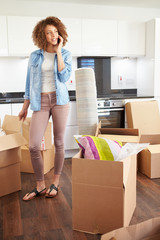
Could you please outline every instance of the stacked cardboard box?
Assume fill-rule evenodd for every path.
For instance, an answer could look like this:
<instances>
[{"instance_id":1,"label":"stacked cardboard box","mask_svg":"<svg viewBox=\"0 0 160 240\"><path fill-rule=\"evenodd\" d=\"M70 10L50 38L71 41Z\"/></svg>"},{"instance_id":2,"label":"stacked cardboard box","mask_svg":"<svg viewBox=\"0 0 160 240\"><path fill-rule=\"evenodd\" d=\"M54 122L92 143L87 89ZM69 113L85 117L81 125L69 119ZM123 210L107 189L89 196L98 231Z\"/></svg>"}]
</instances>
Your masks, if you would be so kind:
<instances>
[{"instance_id":1,"label":"stacked cardboard box","mask_svg":"<svg viewBox=\"0 0 160 240\"><path fill-rule=\"evenodd\" d=\"M46 130L41 143L41 150L45 150L53 148L52 147L52 125L50 121L47 126ZM27 145L29 148L29 130L30 128L31 118L25 118L27 119L23 122L22 127L22 131L23 135L27 141Z\"/></svg>"},{"instance_id":2,"label":"stacked cardboard box","mask_svg":"<svg viewBox=\"0 0 160 240\"><path fill-rule=\"evenodd\" d=\"M31 161L30 154L28 147L24 146L22 146L21 149L22 160L20 166L21 173L22 172L31 173L35 173L34 172ZM41 150L42 157L44 161L44 174L45 174L51 170L54 166L54 146L53 144L51 149L43 150L43 151Z\"/></svg>"},{"instance_id":3,"label":"stacked cardboard box","mask_svg":"<svg viewBox=\"0 0 160 240\"><path fill-rule=\"evenodd\" d=\"M127 119L129 128L138 128L139 130L140 138L140 142L146 143L150 143L150 146L146 149L139 153L138 158L138 170L150 178L159 178L160 176L160 115L159 111L158 102L154 100L153 101L141 102L130 102L125 105Z\"/></svg>"},{"instance_id":4,"label":"stacked cardboard box","mask_svg":"<svg viewBox=\"0 0 160 240\"><path fill-rule=\"evenodd\" d=\"M16 191L21 190L21 180L20 171L21 151L20 146L26 144L26 141L20 132L21 128L21 123L18 118L19 117L6 115L3 122L2 127L2 128L6 133L6 135L2 136L0 136L0 196L6 195L12 193Z\"/></svg>"},{"instance_id":5,"label":"stacked cardboard box","mask_svg":"<svg viewBox=\"0 0 160 240\"><path fill-rule=\"evenodd\" d=\"M44 174L50 171L54 166L54 146L52 143L52 127L50 122L49 122L41 143L41 151L42 157L44 161ZM29 133L31 118L28 118L23 122L22 127L22 133L25 138L27 142L26 146L21 147L22 159L21 165L20 166L21 172L32 173L34 173L31 161L29 149Z\"/></svg>"},{"instance_id":6,"label":"stacked cardboard box","mask_svg":"<svg viewBox=\"0 0 160 240\"><path fill-rule=\"evenodd\" d=\"M120 161L107 161L86 159L82 158L82 153L81 151L72 158L72 217L73 229L96 234L101 233L102 234L121 227L130 225L129 224L136 206L136 174L137 170L136 163L136 156L134 155ZM96 134L100 135L100 134L109 139L119 140L125 142L129 140L131 142L137 142L139 139L137 130L117 129L108 129L108 134L106 129L97 129Z\"/></svg>"}]
</instances>

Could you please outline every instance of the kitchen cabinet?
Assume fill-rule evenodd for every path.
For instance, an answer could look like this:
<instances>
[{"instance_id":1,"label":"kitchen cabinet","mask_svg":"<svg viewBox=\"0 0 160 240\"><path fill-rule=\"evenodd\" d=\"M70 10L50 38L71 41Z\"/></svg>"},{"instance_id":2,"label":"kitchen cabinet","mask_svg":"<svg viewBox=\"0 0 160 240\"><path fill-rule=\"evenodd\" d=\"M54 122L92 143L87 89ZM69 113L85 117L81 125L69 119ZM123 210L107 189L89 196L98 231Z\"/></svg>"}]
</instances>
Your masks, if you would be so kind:
<instances>
[{"instance_id":1,"label":"kitchen cabinet","mask_svg":"<svg viewBox=\"0 0 160 240\"><path fill-rule=\"evenodd\" d=\"M147 22L146 25L146 57L154 59L156 59L160 60L160 17L159 19L157 18L158 19L153 19Z\"/></svg>"},{"instance_id":2,"label":"kitchen cabinet","mask_svg":"<svg viewBox=\"0 0 160 240\"><path fill-rule=\"evenodd\" d=\"M70 107L69 114L67 121L67 126L76 126L77 124L77 112L76 101L70 101L69 103Z\"/></svg>"},{"instance_id":3,"label":"kitchen cabinet","mask_svg":"<svg viewBox=\"0 0 160 240\"><path fill-rule=\"evenodd\" d=\"M146 58L149 60L147 61L152 60L153 64L153 77L152 84L153 82L154 95L155 97L159 97L160 95L160 80L159 82L160 76L160 37L160 18L158 19L159 18L148 21L146 24Z\"/></svg>"},{"instance_id":4,"label":"kitchen cabinet","mask_svg":"<svg viewBox=\"0 0 160 240\"><path fill-rule=\"evenodd\" d=\"M78 135L78 126L67 126L66 128L64 140L64 148L65 150L78 149L78 145L75 140L74 137L74 135Z\"/></svg>"},{"instance_id":5,"label":"kitchen cabinet","mask_svg":"<svg viewBox=\"0 0 160 240\"><path fill-rule=\"evenodd\" d=\"M66 18L60 18L67 28L68 38L65 48L72 52L72 56L141 56L145 55L145 22L132 22L112 20L90 19ZM7 16L7 24L6 21L6 17L0 17L0 32L3 37L0 41L0 54L12 56L28 56L33 51L37 49L32 40L32 32L37 22L44 17L15 16ZM153 53L152 46L149 51ZM153 36L151 36L149 42L152 40ZM158 29L158 19L156 22ZM147 24L153 25L152 22ZM7 41L8 43L8 50L7 47ZM6 38L8 33L8 39Z\"/></svg>"},{"instance_id":6,"label":"kitchen cabinet","mask_svg":"<svg viewBox=\"0 0 160 240\"><path fill-rule=\"evenodd\" d=\"M8 40L9 56L29 56L31 52L37 49L32 40L32 33L33 29L36 24L41 18L37 17L17 16L8 16Z\"/></svg>"},{"instance_id":7,"label":"kitchen cabinet","mask_svg":"<svg viewBox=\"0 0 160 240\"><path fill-rule=\"evenodd\" d=\"M18 116L18 115L22 108L23 104L24 103L8 103L4 104L0 104L0 116L1 122L2 124L5 115L8 114L6 115L11 115ZM29 108L27 117L31 117L32 115L32 109L31 111Z\"/></svg>"},{"instance_id":8,"label":"kitchen cabinet","mask_svg":"<svg viewBox=\"0 0 160 240\"><path fill-rule=\"evenodd\" d=\"M34 27L39 20L43 19L43 17L31 17L13 16L9 16L8 19L8 33L9 55L12 56L27 56L33 51L37 49L32 40L32 32ZM68 41L65 47L67 49L71 52L73 56L77 56L81 55L81 19L62 18L61 20L65 25L67 29L68 36ZM21 31L23 30L25 25L25 31Z\"/></svg>"},{"instance_id":9,"label":"kitchen cabinet","mask_svg":"<svg viewBox=\"0 0 160 240\"><path fill-rule=\"evenodd\" d=\"M87 19L82 19L82 55L85 56L116 56L117 52L117 21L113 20L107 20Z\"/></svg>"},{"instance_id":10,"label":"kitchen cabinet","mask_svg":"<svg viewBox=\"0 0 160 240\"><path fill-rule=\"evenodd\" d=\"M23 104L24 103L12 103L11 106L11 111L12 115L17 116L18 116L18 115L22 108ZM29 107L27 117L31 117L32 115L32 109L31 111Z\"/></svg>"},{"instance_id":11,"label":"kitchen cabinet","mask_svg":"<svg viewBox=\"0 0 160 240\"><path fill-rule=\"evenodd\" d=\"M80 56L82 53L81 45L82 33L81 28L82 30L82 24L81 19L75 18L76 19L70 18L61 18L61 20L64 24L66 27L66 28L68 35L68 40L65 47L64 45L64 47L72 53L72 56Z\"/></svg>"},{"instance_id":12,"label":"kitchen cabinet","mask_svg":"<svg viewBox=\"0 0 160 240\"><path fill-rule=\"evenodd\" d=\"M118 21L118 43L117 41L118 46L118 50L117 55L122 56L144 56L145 54L145 23L143 22L134 22Z\"/></svg>"},{"instance_id":13,"label":"kitchen cabinet","mask_svg":"<svg viewBox=\"0 0 160 240\"><path fill-rule=\"evenodd\" d=\"M4 16L0 16L0 37L1 35L0 40L0 56L8 56L8 45L7 30L7 18Z\"/></svg>"},{"instance_id":14,"label":"kitchen cabinet","mask_svg":"<svg viewBox=\"0 0 160 240\"><path fill-rule=\"evenodd\" d=\"M70 101L70 109L68 118L67 123L67 125L65 133L65 137L64 146L65 150L76 149L78 149L78 146L74 138L75 137L73 136L78 134L77 117L77 112L76 101Z\"/></svg>"},{"instance_id":15,"label":"kitchen cabinet","mask_svg":"<svg viewBox=\"0 0 160 240\"><path fill-rule=\"evenodd\" d=\"M0 126L2 126L2 125L5 115L11 115L11 104L0 104L0 124L1 122Z\"/></svg>"}]
</instances>

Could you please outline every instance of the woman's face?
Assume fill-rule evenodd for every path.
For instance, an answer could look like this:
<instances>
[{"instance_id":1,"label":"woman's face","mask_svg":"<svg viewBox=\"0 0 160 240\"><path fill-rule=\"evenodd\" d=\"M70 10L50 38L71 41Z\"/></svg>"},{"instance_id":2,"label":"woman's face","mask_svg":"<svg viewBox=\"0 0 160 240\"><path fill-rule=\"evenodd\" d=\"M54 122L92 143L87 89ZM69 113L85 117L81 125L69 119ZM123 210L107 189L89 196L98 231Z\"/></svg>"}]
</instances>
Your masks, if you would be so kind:
<instances>
[{"instance_id":1,"label":"woman's face","mask_svg":"<svg viewBox=\"0 0 160 240\"><path fill-rule=\"evenodd\" d=\"M45 33L46 39L49 44L56 45L58 42L58 31L56 27L52 25L47 25L45 28Z\"/></svg>"}]
</instances>

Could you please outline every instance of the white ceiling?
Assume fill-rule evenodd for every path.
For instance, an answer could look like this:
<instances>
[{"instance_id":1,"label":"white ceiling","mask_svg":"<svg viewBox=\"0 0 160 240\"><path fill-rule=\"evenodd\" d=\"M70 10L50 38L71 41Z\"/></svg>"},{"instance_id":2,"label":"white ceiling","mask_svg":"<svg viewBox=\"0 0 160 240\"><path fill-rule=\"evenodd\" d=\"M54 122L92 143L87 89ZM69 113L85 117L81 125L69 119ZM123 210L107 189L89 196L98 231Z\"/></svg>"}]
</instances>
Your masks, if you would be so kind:
<instances>
[{"instance_id":1,"label":"white ceiling","mask_svg":"<svg viewBox=\"0 0 160 240\"><path fill-rule=\"evenodd\" d=\"M160 8L160 0L25 0L28 1L37 1L54 2L68 3L85 4L103 5L114 6L118 6L125 7L123 6L130 7L134 7L151 8Z\"/></svg>"}]
</instances>

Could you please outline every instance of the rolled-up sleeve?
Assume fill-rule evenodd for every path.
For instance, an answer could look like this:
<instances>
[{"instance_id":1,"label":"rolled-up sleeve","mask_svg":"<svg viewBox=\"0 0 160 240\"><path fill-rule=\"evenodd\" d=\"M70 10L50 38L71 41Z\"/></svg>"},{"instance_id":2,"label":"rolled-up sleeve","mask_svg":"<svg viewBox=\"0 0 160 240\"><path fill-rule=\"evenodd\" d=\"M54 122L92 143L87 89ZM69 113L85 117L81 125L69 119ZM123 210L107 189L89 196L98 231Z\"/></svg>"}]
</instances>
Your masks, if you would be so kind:
<instances>
[{"instance_id":1,"label":"rolled-up sleeve","mask_svg":"<svg viewBox=\"0 0 160 240\"><path fill-rule=\"evenodd\" d=\"M67 82L69 79L71 75L72 69L72 57L70 52L68 51L64 59L65 68L60 72L58 72L58 76L61 82Z\"/></svg>"},{"instance_id":2,"label":"rolled-up sleeve","mask_svg":"<svg viewBox=\"0 0 160 240\"><path fill-rule=\"evenodd\" d=\"M24 98L25 100L30 99L30 69L31 55L28 62L27 72L26 81L25 91Z\"/></svg>"}]
</instances>

